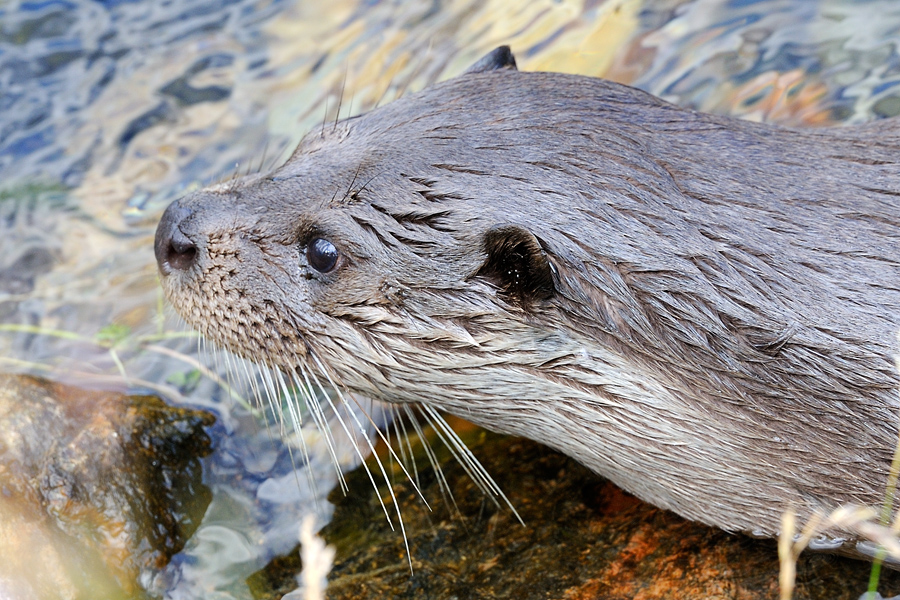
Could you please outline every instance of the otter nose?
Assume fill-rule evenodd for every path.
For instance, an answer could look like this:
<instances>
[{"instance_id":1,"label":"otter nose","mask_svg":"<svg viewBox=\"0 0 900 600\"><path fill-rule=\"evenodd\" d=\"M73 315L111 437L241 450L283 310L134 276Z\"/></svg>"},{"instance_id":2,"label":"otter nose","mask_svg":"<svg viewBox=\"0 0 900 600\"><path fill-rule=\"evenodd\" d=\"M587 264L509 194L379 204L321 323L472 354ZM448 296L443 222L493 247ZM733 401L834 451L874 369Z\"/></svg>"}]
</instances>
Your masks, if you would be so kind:
<instances>
[{"instance_id":1,"label":"otter nose","mask_svg":"<svg viewBox=\"0 0 900 600\"><path fill-rule=\"evenodd\" d=\"M197 248L194 242L186 236L181 227L185 220L192 214L191 210L182 206L176 200L165 211L157 228L154 247L156 259L160 270L164 275L168 275L174 270L187 270L192 266L197 254Z\"/></svg>"}]
</instances>

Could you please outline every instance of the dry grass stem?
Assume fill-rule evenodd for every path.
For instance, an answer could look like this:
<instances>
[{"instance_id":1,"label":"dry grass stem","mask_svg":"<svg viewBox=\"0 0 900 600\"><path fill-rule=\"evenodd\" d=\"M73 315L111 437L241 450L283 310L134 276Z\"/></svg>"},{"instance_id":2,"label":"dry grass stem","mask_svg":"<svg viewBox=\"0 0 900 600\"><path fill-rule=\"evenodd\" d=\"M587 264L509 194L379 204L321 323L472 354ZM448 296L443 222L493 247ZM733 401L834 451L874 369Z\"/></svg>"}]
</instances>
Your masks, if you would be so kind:
<instances>
[{"instance_id":1,"label":"dry grass stem","mask_svg":"<svg viewBox=\"0 0 900 600\"><path fill-rule=\"evenodd\" d=\"M890 528L872 522L879 514L871 508L848 506L839 507L828 515L818 512L814 513L807 522L800 533L796 534L796 517L792 509L787 511L782 515L782 530L778 542L778 550L780 566L779 578L780 600L791 600L795 586L796 564L801 553L806 549L813 538L820 534L831 531L844 531L857 533L862 537L882 545L888 554L894 557L894 551L900 551L900 544ZM897 559L900 560L900 554L896 554Z\"/></svg>"},{"instance_id":2,"label":"dry grass stem","mask_svg":"<svg viewBox=\"0 0 900 600\"><path fill-rule=\"evenodd\" d=\"M315 518L311 515L307 515L302 522L300 530L301 556L303 567L301 575L304 592L303 600L324 600L327 582L326 578L332 567L335 551L334 546L326 546L322 538L316 535L314 526Z\"/></svg>"}]
</instances>

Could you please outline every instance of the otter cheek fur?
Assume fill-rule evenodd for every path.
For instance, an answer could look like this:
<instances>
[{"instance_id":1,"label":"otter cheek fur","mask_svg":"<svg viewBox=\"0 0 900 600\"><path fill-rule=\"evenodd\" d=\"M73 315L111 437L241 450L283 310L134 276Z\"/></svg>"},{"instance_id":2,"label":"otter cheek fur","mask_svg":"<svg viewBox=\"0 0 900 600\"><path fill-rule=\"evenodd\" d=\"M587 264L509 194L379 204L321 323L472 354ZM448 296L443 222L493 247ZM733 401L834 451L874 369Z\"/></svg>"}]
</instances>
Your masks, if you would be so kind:
<instances>
[{"instance_id":1,"label":"otter cheek fur","mask_svg":"<svg viewBox=\"0 0 900 600\"><path fill-rule=\"evenodd\" d=\"M342 389L392 403L419 403L466 418L491 430L532 438L568 454L636 496L693 520L730 530L776 535L782 512L793 506L803 516L843 504L880 504L898 429L898 378L894 365L900 316L900 132L897 121L833 129L791 130L683 110L635 89L598 79L560 74L518 72L508 48L499 48L460 76L308 135L283 167L208 188L176 201L165 211L155 246L164 290L178 312L215 344L288 374L309 373Z\"/></svg>"}]
</instances>

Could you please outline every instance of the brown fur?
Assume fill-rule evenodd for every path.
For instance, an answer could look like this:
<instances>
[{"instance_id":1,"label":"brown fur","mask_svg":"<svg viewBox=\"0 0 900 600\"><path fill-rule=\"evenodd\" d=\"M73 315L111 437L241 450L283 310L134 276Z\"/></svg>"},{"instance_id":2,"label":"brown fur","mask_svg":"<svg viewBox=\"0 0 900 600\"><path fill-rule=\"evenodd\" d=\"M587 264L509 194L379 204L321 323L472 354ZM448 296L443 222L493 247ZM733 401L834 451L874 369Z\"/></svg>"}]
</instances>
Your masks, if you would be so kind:
<instances>
[{"instance_id":1,"label":"brown fur","mask_svg":"<svg viewBox=\"0 0 900 600\"><path fill-rule=\"evenodd\" d=\"M282 168L194 193L171 206L156 240L164 288L177 310L206 336L241 355L290 370L317 357L341 387L387 402L429 404L498 431L529 437L559 449L647 501L704 523L766 535L777 533L781 513L792 504L804 513L842 503L879 504L898 430L898 378L893 362L900 320L900 126L896 120L836 129L793 130L683 110L635 89L588 77L491 68L488 64L307 137ZM341 251L337 268L323 275L307 264L306 243L324 237ZM191 264L172 269L167 248L174 229L197 248Z\"/></svg>"}]
</instances>

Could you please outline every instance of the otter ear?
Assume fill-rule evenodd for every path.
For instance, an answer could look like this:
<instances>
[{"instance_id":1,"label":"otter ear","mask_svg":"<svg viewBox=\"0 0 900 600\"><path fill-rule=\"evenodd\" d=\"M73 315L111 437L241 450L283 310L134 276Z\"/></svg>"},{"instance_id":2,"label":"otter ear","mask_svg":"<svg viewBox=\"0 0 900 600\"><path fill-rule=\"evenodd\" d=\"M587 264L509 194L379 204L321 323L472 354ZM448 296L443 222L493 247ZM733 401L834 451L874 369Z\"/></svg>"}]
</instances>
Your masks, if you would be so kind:
<instances>
[{"instance_id":1,"label":"otter ear","mask_svg":"<svg viewBox=\"0 0 900 600\"><path fill-rule=\"evenodd\" d=\"M554 283L554 268L538 239L528 230L517 225L506 224L493 227L486 232L484 239L484 250L487 255L487 259L476 275L484 277L501 289L502 293L526 309L534 302L547 299L554 295L556 291Z\"/></svg>"},{"instance_id":2,"label":"otter ear","mask_svg":"<svg viewBox=\"0 0 900 600\"><path fill-rule=\"evenodd\" d=\"M515 58L508 45L503 45L495 49L477 61L465 71L465 74L478 73L504 69L517 70Z\"/></svg>"}]
</instances>

